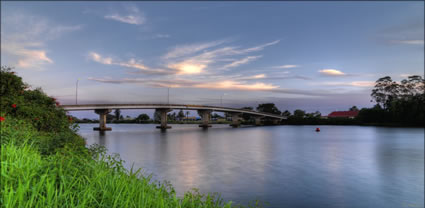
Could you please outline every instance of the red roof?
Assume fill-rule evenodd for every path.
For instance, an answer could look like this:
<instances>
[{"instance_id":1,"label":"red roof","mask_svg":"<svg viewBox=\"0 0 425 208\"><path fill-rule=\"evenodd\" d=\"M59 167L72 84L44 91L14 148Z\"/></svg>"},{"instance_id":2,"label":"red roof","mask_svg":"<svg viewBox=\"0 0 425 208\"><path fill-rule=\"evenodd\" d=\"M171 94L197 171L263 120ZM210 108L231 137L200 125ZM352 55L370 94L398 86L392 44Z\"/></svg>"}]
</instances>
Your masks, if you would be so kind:
<instances>
[{"instance_id":1,"label":"red roof","mask_svg":"<svg viewBox=\"0 0 425 208\"><path fill-rule=\"evenodd\" d=\"M335 111L331 113L327 116L330 117L356 117L358 115L359 111Z\"/></svg>"}]
</instances>

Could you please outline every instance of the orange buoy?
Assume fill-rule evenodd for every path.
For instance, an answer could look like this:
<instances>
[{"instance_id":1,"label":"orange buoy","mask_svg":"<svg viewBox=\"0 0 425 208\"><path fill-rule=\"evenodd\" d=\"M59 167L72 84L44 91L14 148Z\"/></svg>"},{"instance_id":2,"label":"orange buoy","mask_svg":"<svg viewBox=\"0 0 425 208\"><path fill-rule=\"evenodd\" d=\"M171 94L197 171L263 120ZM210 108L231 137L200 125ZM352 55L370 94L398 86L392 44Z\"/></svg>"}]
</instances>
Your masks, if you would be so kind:
<instances>
[{"instance_id":1,"label":"orange buoy","mask_svg":"<svg viewBox=\"0 0 425 208\"><path fill-rule=\"evenodd\" d=\"M316 128L316 132L320 132L320 128Z\"/></svg>"}]
</instances>

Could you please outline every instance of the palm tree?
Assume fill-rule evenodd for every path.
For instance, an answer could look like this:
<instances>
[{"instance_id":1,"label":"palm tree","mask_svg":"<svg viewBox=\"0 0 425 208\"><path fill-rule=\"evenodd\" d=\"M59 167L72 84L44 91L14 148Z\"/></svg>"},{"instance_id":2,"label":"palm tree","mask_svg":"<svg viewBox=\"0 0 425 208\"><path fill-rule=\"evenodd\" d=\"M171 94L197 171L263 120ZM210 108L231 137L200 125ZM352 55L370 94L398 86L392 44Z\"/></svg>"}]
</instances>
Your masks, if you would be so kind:
<instances>
[{"instance_id":1,"label":"palm tree","mask_svg":"<svg viewBox=\"0 0 425 208\"><path fill-rule=\"evenodd\" d=\"M191 113L188 111L186 111L186 120L188 120L188 115Z\"/></svg>"}]
</instances>

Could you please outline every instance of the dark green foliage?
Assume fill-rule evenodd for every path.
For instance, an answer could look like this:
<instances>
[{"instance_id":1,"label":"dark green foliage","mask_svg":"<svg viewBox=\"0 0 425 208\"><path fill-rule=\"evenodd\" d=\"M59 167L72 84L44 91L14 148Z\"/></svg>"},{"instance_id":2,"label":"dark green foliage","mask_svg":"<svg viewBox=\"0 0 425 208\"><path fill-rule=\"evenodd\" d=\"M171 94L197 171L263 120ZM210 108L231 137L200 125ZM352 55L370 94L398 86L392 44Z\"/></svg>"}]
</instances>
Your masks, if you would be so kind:
<instances>
[{"instance_id":1,"label":"dark green foliage","mask_svg":"<svg viewBox=\"0 0 425 208\"><path fill-rule=\"evenodd\" d=\"M371 95L373 99L377 104L371 109L364 109L360 110L358 118L359 121L365 123L394 123L402 125L424 126L425 102L424 91L425 81L421 76L415 75L414 76L410 76L399 83L392 81L391 77L388 76L378 79Z\"/></svg>"},{"instance_id":2,"label":"dark green foliage","mask_svg":"<svg viewBox=\"0 0 425 208\"><path fill-rule=\"evenodd\" d=\"M14 72L11 71L11 68L1 66L1 95L0 106L1 110L0 114L5 120L1 125L14 125L14 128L33 128L38 131L41 136L39 137L34 137L34 139L38 138L43 141L32 141L38 144L42 144L42 154L54 153L58 148L62 148L66 145L72 144L76 146L84 146L84 140L79 137L76 133L78 126L73 122L72 118L67 116L64 110L58 107L59 103L53 98L49 97L38 88L34 90L28 89L28 85L24 83L20 77L16 76ZM31 127L25 126L21 123L25 123ZM14 133L12 132L1 132L4 133Z\"/></svg>"},{"instance_id":3,"label":"dark green foliage","mask_svg":"<svg viewBox=\"0 0 425 208\"><path fill-rule=\"evenodd\" d=\"M247 121L251 120L251 117L253 117L249 114L243 114L242 117L245 121ZM240 109L248 110L252 111L254 109L251 107L244 107Z\"/></svg>"},{"instance_id":4,"label":"dark green foliage","mask_svg":"<svg viewBox=\"0 0 425 208\"><path fill-rule=\"evenodd\" d=\"M257 108L256 107L257 111L269 113L280 115L281 113L281 111L276 107L274 103L265 103L263 104L259 104Z\"/></svg>"},{"instance_id":5,"label":"dark green foliage","mask_svg":"<svg viewBox=\"0 0 425 208\"><path fill-rule=\"evenodd\" d=\"M147 121L151 119L150 118L147 114L140 114L136 119L137 122Z\"/></svg>"},{"instance_id":6,"label":"dark green foliage","mask_svg":"<svg viewBox=\"0 0 425 208\"><path fill-rule=\"evenodd\" d=\"M9 68L1 67L1 120L0 124L1 148L1 185L0 206L5 208L24 207L144 207L172 208L177 207L197 208L202 207L234 207L231 202L225 202L216 194L201 194L196 191L185 193L184 197L177 197L173 188L168 182L162 183L152 180L150 175L143 174L141 169L128 171L124 168L122 160L116 155L107 155L105 148L97 146L86 149L84 140L76 134L78 127L74 122L57 104L55 100L47 96L40 89L30 90ZM253 207L262 206L257 202Z\"/></svg>"}]
</instances>

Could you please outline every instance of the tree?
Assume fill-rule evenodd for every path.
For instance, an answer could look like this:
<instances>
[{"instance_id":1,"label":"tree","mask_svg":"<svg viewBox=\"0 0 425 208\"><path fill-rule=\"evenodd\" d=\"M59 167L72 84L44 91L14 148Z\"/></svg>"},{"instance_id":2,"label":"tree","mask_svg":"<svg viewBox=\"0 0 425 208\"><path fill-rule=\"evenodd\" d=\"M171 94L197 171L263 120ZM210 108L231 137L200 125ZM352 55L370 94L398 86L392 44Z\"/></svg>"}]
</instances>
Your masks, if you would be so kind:
<instances>
[{"instance_id":1,"label":"tree","mask_svg":"<svg viewBox=\"0 0 425 208\"><path fill-rule=\"evenodd\" d=\"M154 114L153 118L154 116L154 121L160 121L161 120L161 116L160 111L155 110Z\"/></svg>"},{"instance_id":2,"label":"tree","mask_svg":"<svg viewBox=\"0 0 425 208\"><path fill-rule=\"evenodd\" d=\"M146 114L140 114L137 118L136 116L136 121L139 122L143 121L147 121L151 118Z\"/></svg>"},{"instance_id":3,"label":"tree","mask_svg":"<svg viewBox=\"0 0 425 208\"><path fill-rule=\"evenodd\" d=\"M358 111L360 110L356 107L358 106L353 106L348 110L351 111Z\"/></svg>"},{"instance_id":4,"label":"tree","mask_svg":"<svg viewBox=\"0 0 425 208\"><path fill-rule=\"evenodd\" d=\"M114 112L115 118L115 120L119 120L123 117L121 117L121 113L120 109L116 109Z\"/></svg>"},{"instance_id":5,"label":"tree","mask_svg":"<svg viewBox=\"0 0 425 208\"><path fill-rule=\"evenodd\" d=\"M251 119L251 115L249 114L243 114L242 117L245 121L249 121ZM254 109L251 107L244 107L240 109L252 111Z\"/></svg>"},{"instance_id":6,"label":"tree","mask_svg":"<svg viewBox=\"0 0 425 208\"><path fill-rule=\"evenodd\" d=\"M307 113L306 116L307 118L312 119L317 119L321 117L321 113L318 111L311 113Z\"/></svg>"},{"instance_id":7,"label":"tree","mask_svg":"<svg viewBox=\"0 0 425 208\"><path fill-rule=\"evenodd\" d=\"M107 122L111 122L113 120L117 118L113 115L109 113L106 115L106 118Z\"/></svg>"},{"instance_id":8,"label":"tree","mask_svg":"<svg viewBox=\"0 0 425 208\"><path fill-rule=\"evenodd\" d=\"M184 112L182 111L184 110L180 110L177 115L177 118L180 120L182 120L185 116Z\"/></svg>"},{"instance_id":9,"label":"tree","mask_svg":"<svg viewBox=\"0 0 425 208\"><path fill-rule=\"evenodd\" d=\"M298 109L294 111L293 116L298 119L302 119L304 118L306 113L305 112L305 111Z\"/></svg>"},{"instance_id":10,"label":"tree","mask_svg":"<svg viewBox=\"0 0 425 208\"><path fill-rule=\"evenodd\" d=\"M186 119L188 119L188 115L191 113L188 111L186 111Z\"/></svg>"},{"instance_id":11,"label":"tree","mask_svg":"<svg viewBox=\"0 0 425 208\"><path fill-rule=\"evenodd\" d=\"M257 111L269 113L274 114L280 115L281 113L277 107L276 107L274 103L265 103L263 104L259 104L257 108Z\"/></svg>"},{"instance_id":12,"label":"tree","mask_svg":"<svg viewBox=\"0 0 425 208\"><path fill-rule=\"evenodd\" d=\"M216 113L213 113L211 117L214 118L223 118L223 117Z\"/></svg>"},{"instance_id":13,"label":"tree","mask_svg":"<svg viewBox=\"0 0 425 208\"><path fill-rule=\"evenodd\" d=\"M286 116L287 117L291 116L291 113L287 110L285 110L282 114L282 116Z\"/></svg>"},{"instance_id":14,"label":"tree","mask_svg":"<svg viewBox=\"0 0 425 208\"><path fill-rule=\"evenodd\" d=\"M381 78L380 78L374 83L376 83L373 90L372 91L371 95L373 100L378 104L385 109L389 109L388 108L392 100L397 99L399 95L400 89L400 85L393 81L390 76L386 76Z\"/></svg>"}]
</instances>

